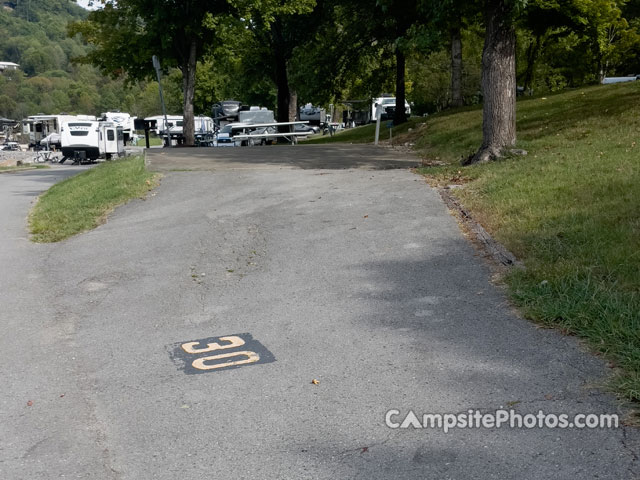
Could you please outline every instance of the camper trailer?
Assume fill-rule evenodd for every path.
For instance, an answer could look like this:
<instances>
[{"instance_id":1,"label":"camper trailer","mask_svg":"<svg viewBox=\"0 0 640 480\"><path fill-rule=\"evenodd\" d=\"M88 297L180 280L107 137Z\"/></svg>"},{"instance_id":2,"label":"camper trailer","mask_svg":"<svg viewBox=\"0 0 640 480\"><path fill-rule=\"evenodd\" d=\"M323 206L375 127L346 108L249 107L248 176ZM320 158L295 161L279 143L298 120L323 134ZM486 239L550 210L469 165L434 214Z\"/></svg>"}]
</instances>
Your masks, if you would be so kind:
<instances>
[{"instance_id":1,"label":"camper trailer","mask_svg":"<svg viewBox=\"0 0 640 480\"><path fill-rule=\"evenodd\" d=\"M146 121L155 121L156 123L155 134L159 136L164 134L167 129L172 133L179 128L181 133L183 122L183 117L174 115L166 115L166 121L167 125L165 127L165 116L161 115L158 115L145 118Z\"/></svg>"},{"instance_id":2,"label":"camper trailer","mask_svg":"<svg viewBox=\"0 0 640 480\"><path fill-rule=\"evenodd\" d=\"M115 156L119 157L124 155L124 140L123 129L112 122L84 121L73 121L63 123L61 130L61 145L63 156L63 161L67 159L73 159L76 161L94 161L100 158L110 159Z\"/></svg>"},{"instance_id":3,"label":"camper trailer","mask_svg":"<svg viewBox=\"0 0 640 480\"><path fill-rule=\"evenodd\" d=\"M29 139L29 148L37 148L42 140L48 137L55 140L50 142L50 146L60 146L60 139L55 134L60 134L62 124L66 122L71 122L76 120L81 121L95 121L97 117L86 115L68 115L64 114L56 115L48 115L41 114L30 116L22 121L23 127L23 134L28 135Z\"/></svg>"},{"instance_id":4,"label":"camper trailer","mask_svg":"<svg viewBox=\"0 0 640 480\"><path fill-rule=\"evenodd\" d=\"M184 123L183 116L167 115L166 127L165 124L165 117L161 115L144 118L149 122L155 121L156 127L153 131L159 136L170 136L172 143L176 142L180 143L183 139L183 127ZM214 133L214 122L212 118L204 116L194 116L194 132L197 139L205 139Z\"/></svg>"},{"instance_id":5,"label":"camper trailer","mask_svg":"<svg viewBox=\"0 0 640 480\"><path fill-rule=\"evenodd\" d=\"M271 134L277 134L277 129L273 111L263 107L253 106L246 110L242 110L238 112L238 116L239 122L229 123L223 126L217 134L215 145L220 147L227 146L241 146L259 144L270 144L277 140L277 136L268 136ZM256 140L251 139L235 140L234 135L256 135ZM267 125L274 124L273 127ZM253 125L259 125L254 128Z\"/></svg>"},{"instance_id":6,"label":"camper trailer","mask_svg":"<svg viewBox=\"0 0 640 480\"><path fill-rule=\"evenodd\" d=\"M125 145L133 138L135 117L133 117L128 113L116 111L111 112L107 112L101 113L100 121L109 122L113 123L117 126L122 127L124 140Z\"/></svg>"},{"instance_id":7,"label":"camper trailer","mask_svg":"<svg viewBox=\"0 0 640 480\"><path fill-rule=\"evenodd\" d=\"M326 123L326 110L323 108L314 106L309 103L300 108L299 115L299 119L302 121L308 121L310 125L316 125L320 126Z\"/></svg>"},{"instance_id":8,"label":"camper trailer","mask_svg":"<svg viewBox=\"0 0 640 480\"><path fill-rule=\"evenodd\" d=\"M395 113L396 101L396 97L391 96L388 94L383 94L382 96L374 99L371 105L371 122L376 122L376 110L378 106L381 106L381 120L389 120L393 119ZM407 116L411 116L411 109L409 104L405 99L405 112Z\"/></svg>"}]
</instances>

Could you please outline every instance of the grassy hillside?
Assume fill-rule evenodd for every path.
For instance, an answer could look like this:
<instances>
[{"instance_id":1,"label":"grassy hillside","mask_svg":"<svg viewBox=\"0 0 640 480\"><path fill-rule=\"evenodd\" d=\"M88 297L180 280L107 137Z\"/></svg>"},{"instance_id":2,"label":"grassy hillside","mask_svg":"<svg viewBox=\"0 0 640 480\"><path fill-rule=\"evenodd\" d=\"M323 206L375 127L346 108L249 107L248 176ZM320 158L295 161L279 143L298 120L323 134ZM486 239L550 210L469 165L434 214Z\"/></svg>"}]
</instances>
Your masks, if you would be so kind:
<instances>
[{"instance_id":1,"label":"grassy hillside","mask_svg":"<svg viewBox=\"0 0 640 480\"><path fill-rule=\"evenodd\" d=\"M459 161L474 151L481 142L481 111L477 109L439 114L403 127L414 131L396 136L398 142L412 141L429 166L420 170L436 185L463 184L464 188L451 190L484 226L524 262L526 269L513 271L505 279L512 297L529 319L583 338L616 369L615 388L625 398L640 402L640 82L627 84L591 87L547 97L518 101L518 146L529 151L527 156L510 158L487 165L460 168ZM321 141L372 141L372 125Z\"/></svg>"},{"instance_id":2,"label":"grassy hillside","mask_svg":"<svg viewBox=\"0 0 640 480\"><path fill-rule=\"evenodd\" d=\"M515 271L506 277L512 297L528 317L536 321L585 338L595 350L604 354L618 373L614 382L619 393L629 400L640 400L640 83L592 87L544 98L527 99L518 103L518 146L529 151L528 156L508 159L490 165L459 168L456 161L472 152L480 142L481 112L473 111L439 116L429 121L426 133L418 142L418 148L428 159L444 161L450 166L422 169L438 183L466 183L465 188L456 191L461 200L494 235L525 262L526 270Z\"/></svg>"}]
</instances>

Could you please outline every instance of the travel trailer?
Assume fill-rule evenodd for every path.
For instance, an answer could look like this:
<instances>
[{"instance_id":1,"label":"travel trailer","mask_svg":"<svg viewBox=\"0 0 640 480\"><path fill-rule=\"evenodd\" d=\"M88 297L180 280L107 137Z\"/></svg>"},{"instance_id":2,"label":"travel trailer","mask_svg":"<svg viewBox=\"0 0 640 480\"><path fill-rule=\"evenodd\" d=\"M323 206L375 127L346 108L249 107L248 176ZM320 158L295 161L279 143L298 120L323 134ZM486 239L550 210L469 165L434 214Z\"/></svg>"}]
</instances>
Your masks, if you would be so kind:
<instances>
[{"instance_id":1,"label":"travel trailer","mask_svg":"<svg viewBox=\"0 0 640 480\"><path fill-rule=\"evenodd\" d=\"M119 157L125 155L123 129L112 122L84 121L72 121L63 123L61 130L61 145L63 157L62 162L68 159L73 159L76 161L94 161L100 158L110 159L115 156Z\"/></svg>"},{"instance_id":2,"label":"travel trailer","mask_svg":"<svg viewBox=\"0 0 640 480\"><path fill-rule=\"evenodd\" d=\"M144 121L155 121L156 127L152 130L157 136L163 135L167 128L165 125L165 117L162 115L155 115L157 116L146 117ZM182 129L183 121L183 116L167 115L166 119L169 130L170 131L175 128L178 128Z\"/></svg>"},{"instance_id":3,"label":"travel trailer","mask_svg":"<svg viewBox=\"0 0 640 480\"><path fill-rule=\"evenodd\" d=\"M170 136L172 143L176 142L180 143L183 138L183 127L184 123L183 116L167 115L167 126L165 126L165 117L161 115L144 118L146 121L151 122L155 121L156 128L151 130L158 136ZM212 118L204 116L194 116L194 130L196 138L204 138L214 133L214 122Z\"/></svg>"},{"instance_id":4,"label":"travel trailer","mask_svg":"<svg viewBox=\"0 0 640 480\"><path fill-rule=\"evenodd\" d=\"M48 115L40 114L38 115L30 116L22 121L23 129L23 134L29 135L29 148L37 147L43 139L53 134L60 134L62 124L66 122L79 121L95 121L97 117L86 115L68 115L64 114L54 115ZM52 142L50 146L58 147L61 145L57 142ZM51 138L57 138L54 136Z\"/></svg>"},{"instance_id":5,"label":"travel trailer","mask_svg":"<svg viewBox=\"0 0 640 480\"><path fill-rule=\"evenodd\" d=\"M255 135L258 144L269 144L276 140L276 136L269 136L267 135L277 133L276 123L273 111L263 107L253 106L246 110L242 110L238 112L238 116L239 122L235 122L224 125L220 130L217 135L215 146L237 146L254 145L253 139L234 140L234 136L239 135ZM268 124L274 124L273 128ZM255 128L254 125L260 125Z\"/></svg>"},{"instance_id":6,"label":"travel trailer","mask_svg":"<svg viewBox=\"0 0 640 480\"><path fill-rule=\"evenodd\" d=\"M122 127L125 145L132 139L135 131L134 124L136 117L132 117L129 113L114 111L112 112L107 112L101 113L100 121L111 122L117 126Z\"/></svg>"},{"instance_id":7,"label":"travel trailer","mask_svg":"<svg viewBox=\"0 0 640 480\"><path fill-rule=\"evenodd\" d=\"M320 107L316 107L309 103L304 106L300 108L299 116L299 120L304 121L308 121L310 125L317 125L319 126L326 123L326 110Z\"/></svg>"},{"instance_id":8,"label":"travel trailer","mask_svg":"<svg viewBox=\"0 0 640 480\"><path fill-rule=\"evenodd\" d=\"M374 122L376 121L376 109L379 104L382 108L381 115L381 120L386 120L393 119L395 113L396 101L396 97L388 96L384 94L382 96L373 100L371 107L371 121ZM405 99L405 111L407 116L411 116L411 109L409 104Z\"/></svg>"}]
</instances>

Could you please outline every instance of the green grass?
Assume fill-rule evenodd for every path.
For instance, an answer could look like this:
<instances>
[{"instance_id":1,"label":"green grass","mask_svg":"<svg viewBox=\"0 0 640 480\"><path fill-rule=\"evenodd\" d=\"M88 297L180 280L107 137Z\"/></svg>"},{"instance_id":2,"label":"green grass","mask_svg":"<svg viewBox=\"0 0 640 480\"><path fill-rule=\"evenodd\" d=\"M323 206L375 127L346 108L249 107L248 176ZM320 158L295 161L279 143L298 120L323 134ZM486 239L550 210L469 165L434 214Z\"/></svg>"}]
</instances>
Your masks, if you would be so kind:
<instances>
[{"instance_id":1,"label":"green grass","mask_svg":"<svg viewBox=\"0 0 640 480\"><path fill-rule=\"evenodd\" d=\"M640 138L640 82L628 84L591 87L543 98L533 98L518 102L518 147L526 149L530 154L479 166L459 167L459 160L477 149L481 140L481 113L480 109L436 115L428 120L425 134L417 142L417 151L428 161L441 166L420 169L434 184L464 183L465 187L453 191L480 222L523 261L527 268L511 271L505 279L513 299L529 319L584 339L616 368L615 389L625 399L640 402Z\"/></svg>"},{"instance_id":2,"label":"green grass","mask_svg":"<svg viewBox=\"0 0 640 480\"><path fill-rule=\"evenodd\" d=\"M369 124L363 126L340 130L332 136L324 135L311 138L307 140L301 141L301 143L310 144L345 143L373 143L375 136L375 124ZM406 123L394 128L392 134L393 136L407 133L409 129L414 129L424 123L425 119L421 117L413 117ZM379 136L379 141L389 141L389 130L387 127L387 121L383 120L381 124Z\"/></svg>"},{"instance_id":3,"label":"green grass","mask_svg":"<svg viewBox=\"0 0 640 480\"><path fill-rule=\"evenodd\" d=\"M47 165L37 164L36 165L30 164L24 164L17 166L0 166L0 173L14 172L22 170L41 169L51 168Z\"/></svg>"},{"instance_id":4,"label":"green grass","mask_svg":"<svg viewBox=\"0 0 640 480\"><path fill-rule=\"evenodd\" d=\"M142 197L155 185L154 175L146 170L143 157L132 157L103 163L78 175L65 180L55 185L42 195L30 214L29 223L33 241L38 242L57 242L78 233L94 228L104 222L107 214L117 206L133 198Z\"/></svg>"},{"instance_id":5,"label":"green grass","mask_svg":"<svg viewBox=\"0 0 640 480\"><path fill-rule=\"evenodd\" d=\"M152 146L158 146L163 145L163 139L160 137L150 137L149 141L149 145ZM143 138L138 141L138 146L146 146L146 142L144 138Z\"/></svg>"}]
</instances>

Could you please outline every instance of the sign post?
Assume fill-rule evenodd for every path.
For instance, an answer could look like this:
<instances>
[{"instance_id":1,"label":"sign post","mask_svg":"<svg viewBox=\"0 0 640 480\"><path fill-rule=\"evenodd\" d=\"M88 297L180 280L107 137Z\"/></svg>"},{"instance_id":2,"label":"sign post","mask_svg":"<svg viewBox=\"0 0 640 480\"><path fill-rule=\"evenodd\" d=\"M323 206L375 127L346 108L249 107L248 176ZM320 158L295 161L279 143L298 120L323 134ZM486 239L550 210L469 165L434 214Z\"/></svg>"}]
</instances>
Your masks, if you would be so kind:
<instances>
[{"instance_id":1,"label":"sign post","mask_svg":"<svg viewBox=\"0 0 640 480\"><path fill-rule=\"evenodd\" d=\"M152 58L153 65L157 75L157 79L159 86L159 94L163 113L164 119L164 123L163 134L168 130L168 122L163 94L163 91L161 81L162 76L161 67L160 63L156 55L153 55ZM171 138L169 134L167 134L167 146L170 146L171 142Z\"/></svg>"},{"instance_id":2,"label":"sign post","mask_svg":"<svg viewBox=\"0 0 640 480\"><path fill-rule=\"evenodd\" d=\"M375 145L377 146L379 141L379 137L381 118L382 109L382 105L376 103L376 119L375 140Z\"/></svg>"}]
</instances>

